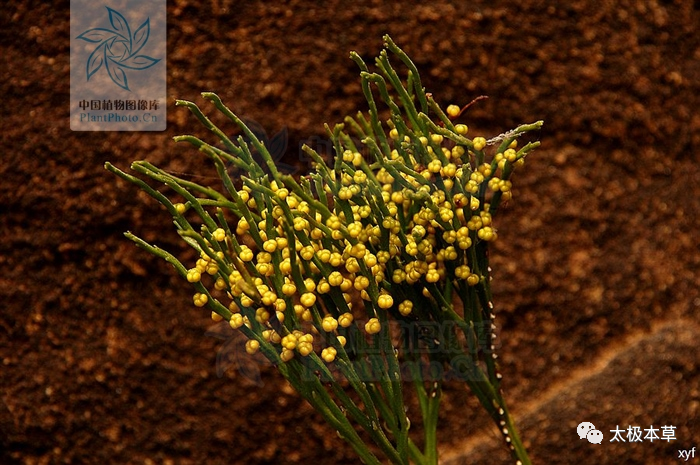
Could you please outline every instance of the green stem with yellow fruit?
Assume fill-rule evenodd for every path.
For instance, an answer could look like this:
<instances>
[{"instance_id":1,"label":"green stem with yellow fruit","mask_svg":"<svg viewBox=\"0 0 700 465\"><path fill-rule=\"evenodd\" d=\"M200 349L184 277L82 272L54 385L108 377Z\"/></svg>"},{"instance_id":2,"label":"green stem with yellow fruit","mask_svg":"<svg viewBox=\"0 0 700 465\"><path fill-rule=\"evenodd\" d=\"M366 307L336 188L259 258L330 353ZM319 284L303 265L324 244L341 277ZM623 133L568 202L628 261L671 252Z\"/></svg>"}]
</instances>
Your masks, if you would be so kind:
<instances>
[{"instance_id":1,"label":"green stem with yellow fruit","mask_svg":"<svg viewBox=\"0 0 700 465\"><path fill-rule=\"evenodd\" d=\"M360 66L362 86L370 112L345 119L345 124L326 129L335 149L335 161L330 165L309 146L303 149L314 161L315 171L299 179L279 172L265 145L213 92L201 95L240 128L243 135L234 142L193 103L179 100L224 145L225 151L191 135L175 138L193 145L213 162L223 182L224 193L175 176L146 162L134 162L132 169L159 184L166 184L180 201L172 200L138 177L126 173L108 163L105 168L139 187L167 208L183 240L200 253L198 261L189 269L170 253L127 232L127 237L149 252L166 260L194 287L193 305L211 309L213 318L225 320L248 339L246 352L263 354L356 452L364 463L379 464L378 452L393 464L436 464L438 460L438 416L442 385L448 373L464 381L499 427L516 463L530 463L500 390L500 378L493 340L493 312L487 245L498 237L492 222L500 203L512 197L511 176L538 142L530 142L517 150L517 137L540 128L543 122L524 125L495 138L468 138L466 125L452 122L462 111L451 105L444 111L422 87L418 71L407 55L385 36L386 50L377 58L378 73L373 73L355 52L350 57ZM417 445L404 404L405 387L413 384L422 413L422 450ZM405 85L391 64L390 52L409 69ZM228 163L246 171L247 176L234 180L225 169ZM380 121L379 102L387 105L390 120ZM252 153L260 154L263 163L258 165ZM360 425L361 435L352 426Z\"/></svg>"}]
</instances>

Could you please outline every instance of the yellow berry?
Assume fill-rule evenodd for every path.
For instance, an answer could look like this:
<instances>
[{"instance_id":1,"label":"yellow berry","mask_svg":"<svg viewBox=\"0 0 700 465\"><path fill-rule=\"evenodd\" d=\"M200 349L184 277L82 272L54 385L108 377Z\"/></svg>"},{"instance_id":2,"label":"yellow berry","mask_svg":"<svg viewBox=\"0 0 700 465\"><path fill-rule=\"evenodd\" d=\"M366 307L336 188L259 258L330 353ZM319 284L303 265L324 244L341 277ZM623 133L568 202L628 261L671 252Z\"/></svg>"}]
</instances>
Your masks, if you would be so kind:
<instances>
[{"instance_id":1,"label":"yellow berry","mask_svg":"<svg viewBox=\"0 0 700 465\"><path fill-rule=\"evenodd\" d=\"M279 270L283 275L287 275L291 274L292 268L291 261L289 258L285 258L280 264L279 266Z\"/></svg>"},{"instance_id":2,"label":"yellow berry","mask_svg":"<svg viewBox=\"0 0 700 465\"><path fill-rule=\"evenodd\" d=\"M377 257L373 254L369 252L367 252L364 257L365 264L370 268L372 268L376 265L378 261Z\"/></svg>"},{"instance_id":3,"label":"yellow berry","mask_svg":"<svg viewBox=\"0 0 700 465\"><path fill-rule=\"evenodd\" d=\"M453 163L448 163L447 165L443 166L440 172L442 177L451 178L455 176L457 168L455 164Z\"/></svg>"},{"instance_id":4,"label":"yellow berry","mask_svg":"<svg viewBox=\"0 0 700 465\"><path fill-rule=\"evenodd\" d=\"M427 167L429 172L434 173L438 173L440 172L442 168L442 164L439 160L435 159L430 162Z\"/></svg>"},{"instance_id":5,"label":"yellow berry","mask_svg":"<svg viewBox=\"0 0 700 465\"><path fill-rule=\"evenodd\" d=\"M262 324L263 324L269 321L270 317L270 314L265 307L260 307L256 309L255 320Z\"/></svg>"},{"instance_id":6,"label":"yellow berry","mask_svg":"<svg viewBox=\"0 0 700 465\"><path fill-rule=\"evenodd\" d=\"M276 343L274 344L279 344L281 341L281 336L276 331L272 330L270 330L269 335L269 342Z\"/></svg>"},{"instance_id":7,"label":"yellow berry","mask_svg":"<svg viewBox=\"0 0 700 465\"><path fill-rule=\"evenodd\" d=\"M220 291L225 289L227 288L227 284L225 280L221 277L218 277L216 280L214 285L215 289Z\"/></svg>"},{"instance_id":8,"label":"yellow berry","mask_svg":"<svg viewBox=\"0 0 700 465\"><path fill-rule=\"evenodd\" d=\"M337 354L337 350L335 348L331 347L327 347L322 350L321 357L326 363L330 363L333 362Z\"/></svg>"},{"instance_id":9,"label":"yellow berry","mask_svg":"<svg viewBox=\"0 0 700 465\"><path fill-rule=\"evenodd\" d=\"M241 250L239 254L239 258L244 262L249 262L253 260L254 256L254 254L252 250L245 245L241 245Z\"/></svg>"},{"instance_id":10,"label":"yellow berry","mask_svg":"<svg viewBox=\"0 0 700 465\"><path fill-rule=\"evenodd\" d=\"M439 281L440 277L439 273L436 269L432 269L428 271L426 275L426 281L430 283L435 283Z\"/></svg>"},{"instance_id":11,"label":"yellow berry","mask_svg":"<svg viewBox=\"0 0 700 465\"><path fill-rule=\"evenodd\" d=\"M466 279L470 276L471 272L469 267L466 265L461 265L455 268L455 276L460 279Z\"/></svg>"},{"instance_id":12,"label":"yellow berry","mask_svg":"<svg viewBox=\"0 0 700 465\"><path fill-rule=\"evenodd\" d=\"M381 324L377 318L371 318L365 325L365 331L369 334L376 334L380 332L381 330Z\"/></svg>"},{"instance_id":13,"label":"yellow berry","mask_svg":"<svg viewBox=\"0 0 700 465\"><path fill-rule=\"evenodd\" d=\"M300 251L300 255L303 259L308 261L312 260L313 257L315 253L314 247L311 245L307 245L309 246L304 246Z\"/></svg>"},{"instance_id":14,"label":"yellow berry","mask_svg":"<svg viewBox=\"0 0 700 465\"><path fill-rule=\"evenodd\" d=\"M281 344L284 348L289 350L293 350L296 348L298 340L297 336L293 334L288 334L281 339Z\"/></svg>"},{"instance_id":15,"label":"yellow berry","mask_svg":"<svg viewBox=\"0 0 700 465\"><path fill-rule=\"evenodd\" d=\"M361 154L362 153L356 152L353 154L353 158L352 162L355 167L360 167L363 161L363 158Z\"/></svg>"},{"instance_id":16,"label":"yellow berry","mask_svg":"<svg viewBox=\"0 0 700 465\"><path fill-rule=\"evenodd\" d=\"M187 281L191 283L198 282L201 280L201 273L198 269L194 268L187 271Z\"/></svg>"},{"instance_id":17,"label":"yellow berry","mask_svg":"<svg viewBox=\"0 0 700 465\"><path fill-rule=\"evenodd\" d=\"M313 352L313 347L312 343L304 341L301 341L297 347L297 351L303 356L307 356Z\"/></svg>"},{"instance_id":18,"label":"yellow berry","mask_svg":"<svg viewBox=\"0 0 700 465\"><path fill-rule=\"evenodd\" d=\"M343 280L339 287L340 287L341 291L346 292L353 288L353 281L347 278L343 278Z\"/></svg>"},{"instance_id":19,"label":"yellow berry","mask_svg":"<svg viewBox=\"0 0 700 465\"><path fill-rule=\"evenodd\" d=\"M238 328L242 327L245 321L243 315L239 313L233 313L229 321L230 326L234 329L238 329Z\"/></svg>"},{"instance_id":20,"label":"yellow berry","mask_svg":"<svg viewBox=\"0 0 700 465\"><path fill-rule=\"evenodd\" d=\"M350 257L345 263L345 267L348 272L351 273L356 273L360 271L360 268L359 263L355 257Z\"/></svg>"},{"instance_id":21,"label":"yellow berry","mask_svg":"<svg viewBox=\"0 0 700 465\"><path fill-rule=\"evenodd\" d=\"M452 104L448 106L446 110L447 114L450 118L455 118L460 115L461 108L456 105Z\"/></svg>"},{"instance_id":22,"label":"yellow berry","mask_svg":"<svg viewBox=\"0 0 700 465\"><path fill-rule=\"evenodd\" d=\"M280 357L282 361L287 362L294 358L294 352L295 351L284 348L281 353Z\"/></svg>"},{"instance_id":23,"label":"yellow berry","mask_svg":"<svg viewBox=\"0 0 700 465\"><path fill-rule=\"evenodd\" d=\"M276 194L280 200L285 200L289 194L289 193L288 189L284 188L280 188L276 190Z\"/></svg>"},{"instance_id":24,"label":"yellow berry","mask_svg":"<svg viewBox=\"0 0 700 465\"><path fill-rule=\"evenodd\" d=\"M360 275L362 276L356 276L354 282L354 288L359 291L361 291L368 288L370 283L370 282L368 277Z\"/></svg>"},{"instance_id":25,"label":"yellow berry","mask_svg":"<svg viewBox=\"0 0 700 465\"><path fill-rule=\"evenodd\" d=\"M335 330L338 326L338 322L333 316L329 315L328 315L324 317L322 321L322 326L325 332L331 332Z\"/></svg>"},{"instance_id":26,"label":"yellow berry","mask_svg":"<svg viewBox=\"0 0 700 465\"><path fill-rule=\"evenodd\" d=\"M486 146L486 139L482 137L475 137L473 140L473 146L475 150L480 151Z\"/></svg>"},{"instance_id":27,"label":"yellow berry","mask_svg":"<svg viewBox=\"0 0 700 465\"><path fill-rule=\"evenodd\" d=\"M199 293L195 293L193 297L193 301L195 306L199 307L203 307L208 301L208 296L205 294Z\"/></svg>"},{"instance_id":28,"label":"yellow berry","mask_svg":"<svg viewBox=\"0 0 700 465\"><path fill-rule=\"evenodd\" d=\"M456 131L458 135L464 135L468 133L468 126L464 124L458 124L454 126Z\"/></svg>"},{"instance_id":29,"label":"yellow berry","mask_svg":"<svg viewBox=\"0 0 700 465\"><path fill-rule=\"evenodd\" d=\"M404 300L404 301L400 303L398 308L400 313L404 316L408 316L412 311L413 306L413 302L409 300Z\"/></svg>"},{"instance_id":30,"label":"yellow berry","mask_svg":"<svg viewBox=\"0 0 700 465\"><path fill-rule=\"evenodd\" d=\"M316 284L312 278L305 278L304 281L305 290L308 292L312 292L316 289Z\"/></svg>"},{"instance_id":31,"label":"yellow berry","mask_svg":"<svg viewBox=\"0 0 700 465\"><path fill-rule=\"evenodd\" d=\"M338 319L338 322L340 326L346 328L352 325L353 319L354 319L352 313L348 312L341 314Z\"/></svg>"},{"instance_id":32,"label":"yellow berry","mask_svg":"<svg viewBox=\"0 0 700 465\"><path fill-rule=\"evenodd\" d=\"M259 292L261 293L262 301L264 305L273 305L277 300L277 295L272 291L268 290L264 290L264 292ZM261 287L265 287L267 286L263 286Z\"/></svg>"},{"instance_id":33,"label":"yellow berry","mask_svg":"<svg viewBox=\"0 0 700 465\"><path fill-rule=\"evenodd\" d=\"M220 242L225 240L226 235L225 230L221 228L217 228L212 234L212 236L216 241Z\"/></svg>"},{"instance_id":34,"label":"yellow berry","mask_svg":"<svg viewBox=\"0 0 700 465\"><path fill-rule=\"evenodd\" d=\"M493 241L497 239L497 234L493 228L488 226L485 226L480 229L479 229L477 233L479 238L485 241Z\"/></svg>"},{"instance_id":35,"label":"yellow berry","mask_svg":"<svg viewBox=\"0 0 700 465\"><path fill-rule=\"evenodd\" d=\"M331 288L330 284L323 278L318 284L317 288L317 292L320 294L326 294L330 292Z\"/></svg>"},{"instance_id":36,"label":"yellow berry","mask_svg":"<svg viewBox=\"0 0 700 465\"><path fill-rule=\"evenodd\" d=\"M471 196L470 203L470 209L473 211L478 210L479 206L480 206L480 202L478 198L474 196Z\"/></svg>"},{"instance_id":37,"label":"yellow berry","mask_svg":"<svg viewBox=\"0 0 700 465\"><path fill-rule=\"evenodd\" d=\"M246 352L251 355L256 354L259 349L260 345L258 341L256 340L251 339L246 342L245 347Z\"/></svg>"},{"instance_id":38,"label":"yellow berry","mask_svg":"<svg viewBox=\"0 0 700 465\"><path fill-rule=\"evenodd\" d=\"M365 245L361 243L357 243L351 247L349 252L350 256L356 258L356 259L363 258L365 255L366 251L366 247Z\"/></svg>"},{"instance_id":39,"label":"yellow berry","mask_svg":"<svg viewBox=\"0 0 700 465\"><path fill-rule=\"evenodd\" d=\"M378 298L377 303L380 308L384 309L388 309L392 307L393 303L393 297L389 294L381 294Z\"/></svg>"},{"instance_id":40,"label":"yellow berry","mask_svg":"<svg viewBox=\"0 0 700 465\"><path fill-rule=\"evenodd\" d=\"M300 303L305 307L310 307L314 305L316 301L316 295L311 292L307 292L303 294L302 294L300 298Z\"/></svg>"},{"instance_id":41,"label":"yellow berry","mask_svg":"<svg viewBox=\"0 0 700 465\"><path fill-rule=\"evenodd\" d=\"M267 239L263 244L263 248L266 252L271 253L275 252L277 250L278 244L276 240L274 239Z\"/></svg>"},{"instance_id":42,"label":"yellow berry","mask_svg":"<svg viewBox=\"0 0 700 465\"><path fill-rule=\"evenodd\" d=\"M282 287L282 291L284 295L289 297L295 295L297 290L296 286L292 283L284 283Z\"/></svg>"},{"instance_id":43,"label":"yellow berry","mask_svg":"<svg viewBox=\"0 0 700 465\"><path fill-rule=\"evenodd\" d=\"M305 218L299 217L295 217L293 221L293 226L296 231L300 231L305 230L309 228L309 222Z\"/></svg>"}]
</instances>

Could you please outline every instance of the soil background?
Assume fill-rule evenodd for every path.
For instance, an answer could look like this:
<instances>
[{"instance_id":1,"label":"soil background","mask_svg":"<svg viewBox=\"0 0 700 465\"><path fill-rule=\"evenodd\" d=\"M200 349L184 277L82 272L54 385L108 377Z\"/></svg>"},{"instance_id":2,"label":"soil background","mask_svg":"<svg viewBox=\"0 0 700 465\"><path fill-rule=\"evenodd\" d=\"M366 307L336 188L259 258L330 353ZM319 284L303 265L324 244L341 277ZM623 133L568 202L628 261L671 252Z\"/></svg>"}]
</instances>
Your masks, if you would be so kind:
<instances>
[{"instance_id":1,"label":"soil background","mask_svg":"<svg viewBox=\"0 0 700 465\"><path fill-rule=\"evenodd\" d=\"M415 60L427 89L442 104L466 104L479 95L488 95L462 115L472 135L494 136L521 123L543 119L542 144L515 178L515 196L497 222L499 238L491 252L505 394L535 464L662 464L678 462L679 450L699 446L700 389L700 253L698 249L700 113L700 3L696 1L539 1L327 2L195 1L168 1L168 126L165 132L72 132L69 127L69 2L8 1L0 11L1 96L0 236L0 463L357 464L351 449L268 367L260 366L261 382L257 384L246 366L216 362L231 341L211 336L209 313L192 306L191 290L169 266L132 245L121 234L128 229L177 253L185 253L165 210L103 169L106 160L126 170L132 160L145 159L176 172L201 173L208 169L194 148L170 140L177 134L206 132L185 109L174 107L174 98L191 99L207 107L198 93L215 90L236 113L253 119L273 133L286 126L291 138L284 162L305 168L298 145L312 136L324 137L323 123L333 124L366 106L350 51L355 50L371 64L386 32ZM510 463L500 436L470 396L455 384L446 387L439 433L443 463ZM610 442L613 428L676 426L674 441ZM578 438L575 426L590 420L605 436L600 446Z\"/></svg>"}]
</instances>

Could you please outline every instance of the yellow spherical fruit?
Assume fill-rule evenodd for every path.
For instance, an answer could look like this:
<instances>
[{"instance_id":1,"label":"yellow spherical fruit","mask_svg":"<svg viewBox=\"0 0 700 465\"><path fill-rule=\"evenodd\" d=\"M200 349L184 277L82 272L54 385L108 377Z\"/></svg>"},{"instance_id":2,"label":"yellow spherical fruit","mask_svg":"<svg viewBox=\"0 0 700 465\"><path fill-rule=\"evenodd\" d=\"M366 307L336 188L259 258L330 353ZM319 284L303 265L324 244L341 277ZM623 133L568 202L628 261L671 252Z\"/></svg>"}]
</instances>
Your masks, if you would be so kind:
<instances>
[{"instance_id":1,"label":"yellow spherical fruit","mask_svg":"<svg viewBox=\"0 0 700 465\"><path fill-rule=\"evenodd\" d=\"M322 321L322 326L325 332L331 332L335 330L338 326L338 322L333 316L329 315L328 315L324 317Z\"/></svg>"},{"instance_id":2,"label":"yellow spherical fruit","mask_svg":"<svg viewBox=\"0 0 700 465\"><path fill-rule=\"evenodd\" d=\"M393 298L391 295L387 294L383 294L378 297L377 303L380 308L384 309L388 309L392 307L393 303Z\"/></svg>"},{"instance_id":3,"label":"yellow spherical fruit","mask_svg":"<svg viewBox=\"0 0 700 465\"><path fill-rule=\"evenodd\" d=\"M238 328L242 327L245 321L243 315L239 313L233 313L229 321L230 326L234 329L238 329Z\"/></svg>"},{"instance_id":4,"label":"yellow spherical fruit","mask_svg":"<svg viewBox=\"0 0 700 465\"><path fill-rule=\"evenodd\" d=\"M248 340L245 345L245 349L248 354L252 355L258 352L260 345L258 341L256 340Z\"/></svg>"},{"instance_id":5,"label":"yellow spherical fruit","mask_svg":"<svg viewBox=\"0 0 700 465\"><path fill-rule=\"evenodd\" d=\"M326 363L330 363L333 362L337 354L337 350L335 348L331 347L327 347L322 350L321 357Z\"/></svg>"},{"instance_id":6,"label":"yellow spherical fruit","mask_svg":"<svg viewBox=\"0 0 700 465\"><path fill-rule=\"evenodd\" d=\"M338 322L340 326L346 328L352 325L353 320L354 318L352 314L353 313L348 312L341 314L338 319Z\"/></svg>"},{"instance_id":7,"label":"yellow spherical fruit","mask_svg":"<svg viewBox=\"0 0 700 465\"><path fill-rule=\"evenodd\" d=\"M275 252L277 249L277 245L278 247L277 241L274 239L269 239L263 243L263 248L266 252L271 253Z\"/></svg>"},{"instance_id":8,"label":"yellow spherical fruit","mask_svg":"<svg viewBox=\"0 0 700 465\"><path fill-rule=\"evenodd\" d=\"M303 356L307 356L313 352L313 345L309 342L303 341L302 340L297 347L297 351Z\"/></svg>"},{"instance_id":9,"label":"yellow spherical fruit","mask_svg":"<svg viewBox=\"0 0 700 465\"><path fill-rule=\"evenodd\" d=\"M285 362L287 362L294 358L294 351L292 350L287 349L283 349L280 355L281 360Z\"/></svg>"},{"instance_id":10,"label":"yellow spherical fruit","mask_svg":"<svg viewBox=\"0 0 700 465\"><path fill-rule=\"evenodd\" d=\"M212 234L212 236L216 241L220 242L225 240L226 234L225 230L221 228L217 228Z\"/></svg>"},{"instance_id":11,"label":"yellow spherical fruit","mask_svg":"<svg viewBox=\"0 0 700 465\"><path fill-rule=\"evenodd\" d=\"M307 293L302 294L300 298L300 301L303 306L308 308L314 305L316 301L316 295L310 292L305 292Z\"/></svg>"},{"instance_id":12,"label":"yellow spherical fruit","mask_svg":"<svg viewBox=\"0 0 700 465\"><path fill-rule=\"evenodd\" d=\"M195 293L193 297L193 301L195 306L199 307L203 307L208 302L208 298L207 294Z\"/></svg>"},{"instance_id":13,"label":"yellow spherical fruit","mask_svg":"<svg viewBox=\"0 0 700 465\"><path fill-rule=\"evenodd\" d=\"M412 311L413 306L413 302L409 300L405 300L399 304L399 312L404 316L408 316Z\"/></svg>"},{"instance_id":14,"label":"yellow spherical fruit","mask_svg":"<svg viewBox=\"0 0 700 465\"><path fill-rule=\"evenodd\" d=\"M294 350L296 348L298 340L297 336L293 334L289 334L285 336L284 336L281 341L281 345L286 349L290 350Z\"/></svg>"},{"instance_id":15,"label":"yellow spherical fruit","mask_svg":"<svg viewBox=\"0 0 700 465\"><path fill-rule=\"evenodd\" d=\"M252 261L254 257L254 253L253 252L248 246L244 245L242 245L240 250L239 257L242 261L247 262Z\"/></svg>"},{"instance_id":16,"label":"yellow spherical fruit","mask_svg":"<svg viewBox=\"0 0 700 465\"><path fill-rule=\"evenodd\" d=\"M198 282L201 280L201 273L198 269L194 268L187 271L187 281L191 283Z\"/></svg>"},{"instance_id":17,"label":"yellow spherical fruit","mask_svg":"<svg viewBox=\"0 0 700 465\"><path fill-rule=\"evenodd\" d=\"M381 330L381 324L377 318L371 318L365 325L365 331L369 334L376 334L380 332Z\"/></svg>"},{"instance_id":18,"label":"yellow spherical fruit","mask_svg":"<svg viewBox=\"0 0 700 465\"><path fill-rule=\"evenodd\" d=\"M461 110L459 106L452 104L448 106L446 110L447 114L450 118L454 118L460 115Z\"/></svg>"}]
</instances>

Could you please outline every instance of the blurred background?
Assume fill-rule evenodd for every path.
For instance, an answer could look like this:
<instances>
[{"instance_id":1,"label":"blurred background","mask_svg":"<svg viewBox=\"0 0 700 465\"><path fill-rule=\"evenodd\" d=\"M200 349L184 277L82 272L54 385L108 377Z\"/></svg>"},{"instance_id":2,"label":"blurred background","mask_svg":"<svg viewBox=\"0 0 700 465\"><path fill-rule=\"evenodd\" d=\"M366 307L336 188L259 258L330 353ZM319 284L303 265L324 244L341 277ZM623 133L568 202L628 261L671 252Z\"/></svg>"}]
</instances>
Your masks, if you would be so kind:
<instances>
[{"instance_id":1,"label":"blurred background","mask_svg":"<svg viewBox=\"0 0 700 465\"><path fill-rule=\"evenodd\" d=\"M169 170L205 176L213 172L194 149L170 140L178 134L206 134L186 109L174 107L174 98L193 100L212 111L198 93L216 91L233 111L259 123L271 136L286 126L290 141L282 161L302 171L309 168L299 150L301 142L324 137L323 123L333 124L366 107L351 49L371 64L386 33L414 59L427 90L443 105L463 105L486 94L461 117L473 136L493 137L519 124L543 119L542 144L514 179L514 197L497 221L499 238L490 254L505 394L534 463L663 464L678 460L679 451L698 446L700 295L698 236L700 185L697 148L700 144L700 3L691 1L472 1L396 2L175 0L168 2L168 126L165 132L71 132L69 124L69 2L8 1L0 11L2 151L0 158L0 457L1 463L319 463L358 463L353 454L270 367L247 364L235 357L237 340L223 339L206 311L192 306L191 289L165 264L129 243L121 234L127 229L174 252L186 254L164 209L102 168L107 160L125 170L133 160L144 159ZM446 385L439 434L443 463L509 463L499 434L461 385ZM613 429L676 426L674 441L611 442ZM604 433L598 446L578 437L576 426L588 420Z\"/></svg>"}]
</instances>

